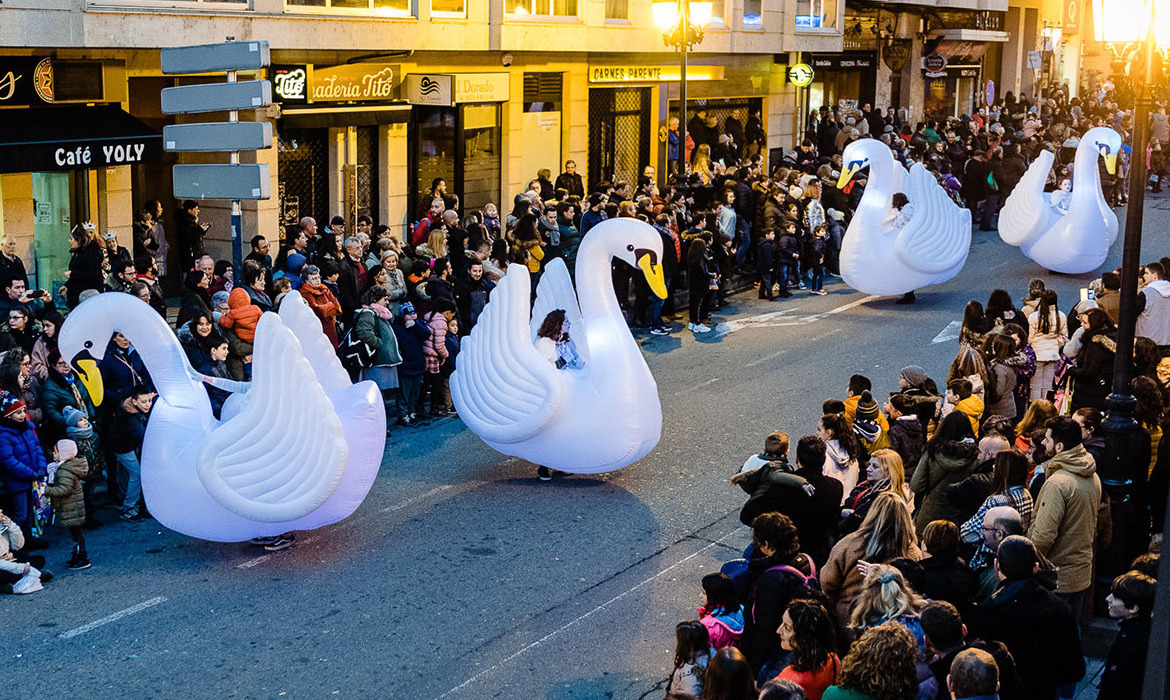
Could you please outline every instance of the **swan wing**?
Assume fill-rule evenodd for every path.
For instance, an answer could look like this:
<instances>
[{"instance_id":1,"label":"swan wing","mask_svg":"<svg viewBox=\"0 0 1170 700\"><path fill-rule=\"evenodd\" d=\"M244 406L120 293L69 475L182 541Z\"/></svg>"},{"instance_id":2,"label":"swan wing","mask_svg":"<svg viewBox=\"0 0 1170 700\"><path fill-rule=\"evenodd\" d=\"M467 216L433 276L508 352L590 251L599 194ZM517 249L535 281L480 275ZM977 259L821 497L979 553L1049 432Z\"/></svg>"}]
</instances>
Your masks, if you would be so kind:
<instances>
[{"instance_id":1,"label":"swan wing","mask_svg":"<svg viewBox=\"0 0 1170 700\"><path fill-rule=\"evenodd\" d=\"M575 289L564 259L558 257L546 266L537 287L536 301L533 306L530 327L532 339L535 343L537 333L547 314L557 309L563 309L566 313L566 319L570 324L573 336L577 338L585 338L585 324L579 306ZM588 350L585 343L577 343L577 350L583 361L588 363Z\"/></svg>"},{"instance_id":2,"label":"swan wing","mask_svg":"<svg viewBox=\"0 0 1170 700\"><path fill-rule=\"evenodd\" d=\"M343 426L294 333L283 322L279 314L265 312L258 323L253 355L253 379L246 404L238 414L211 432L197 454L196 473L211 497L228 511L258 522L288 522L303 517L321 506L335 490L343 477L349 454Z\"/></svg>"},{"instance_id":3,"label":"swan wing","mask_svg":"<svg viewBox=\"0 0 1170 700\"><path fill-rule=\"evenodd\" d=\"M295 291L289 291L282 300L279 309L280 319L296 337L320 384L327 394L331 395L352 385L349 375L342 365L332 344L323 332L321 321L301 295Z\"/></svg>"},{"instance_id":4,"label":"swan wing","mask_svg":"<svg viewBox=\"0 0 1170 700\"><path fill-rule=\"evenodd\" d=\"M969 252L971 237L971 222L969 210L957 207L934 178L921 163L916 163L911 169L907 178L907 194L914 211L910 219L894 240L894 253L902 264L924 274L941 274L962 263Z\"/></svg>"},{"instance_id":5,"label":"swan wing","mask_svg":"<svg viewBox=\"0 0 1170 700\"><path fill-rule=\"evenodd\" d=\"M485 441L507 444L522 442L546 428L559 408L566 390L563 374L538 353L533 343L530 328L530 274L523 265L509 265L506 274L496 288L475 327L462 344L457 368L451 379L452 398L464 423Z\"/></svg>"},{"instance_id":6,"label":"swan wing","mask_svg":"<svg viewBox=\"0 0 1170 700\"><path fill-rule=\"evenodd\" d=\"M1048 229L1053 215L1044 191L1048 175L1053 164L1054 154L1050 151L1045 150L1036 158L1008 197L1000 214L998 228L1001 239L1010 245L1019 246L1030 242Z\"/></svg>"}]
</instances>

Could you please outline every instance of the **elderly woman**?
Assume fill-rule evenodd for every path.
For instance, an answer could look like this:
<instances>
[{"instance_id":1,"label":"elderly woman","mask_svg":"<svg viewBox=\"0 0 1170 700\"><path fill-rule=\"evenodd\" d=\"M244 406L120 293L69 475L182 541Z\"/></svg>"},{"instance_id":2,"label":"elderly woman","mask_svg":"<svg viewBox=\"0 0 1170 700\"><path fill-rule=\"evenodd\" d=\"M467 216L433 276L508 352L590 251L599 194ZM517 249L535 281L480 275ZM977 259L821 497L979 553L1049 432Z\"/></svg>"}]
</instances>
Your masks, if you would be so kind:
<instances>
[{"instance_id":1,"label":"elderly woman","mask_svg":"<svg viewBox=\"0 0 1170 700\"><path fill-rule=\"evenodd\" d=\"M339 344L336 321L336 317L341 314L341 306L335 295L323 282L320 268L314 265L308 265L303 269L302 283L299 291L321 321L323 331L335 349Z\"/></svg>"},{"instance_id":2,"label":"elderly woman","mask_svg":"<svg viewBox=\"0 0 1170 700\"><path fill-rule=\"evenodd\" d=\"M386 275L386 281L382 286L388 291L388 307L396 318L400 316L401 303L406 300L408 291L403 270L399 268L400 255L392 250L387 250L382 254L381 263L382 268Z\"/></svg>"}]
</instances>

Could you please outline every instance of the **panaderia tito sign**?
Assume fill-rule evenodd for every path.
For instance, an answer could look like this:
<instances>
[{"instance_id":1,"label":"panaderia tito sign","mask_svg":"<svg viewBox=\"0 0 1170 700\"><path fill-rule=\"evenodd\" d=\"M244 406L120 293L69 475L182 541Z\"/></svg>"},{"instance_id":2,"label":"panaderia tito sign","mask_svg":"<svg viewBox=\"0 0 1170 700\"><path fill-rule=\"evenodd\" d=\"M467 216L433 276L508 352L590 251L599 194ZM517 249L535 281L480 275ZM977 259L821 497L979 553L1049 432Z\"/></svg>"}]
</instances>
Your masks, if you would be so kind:
<instances>
[{"instance_id":1,"label":"panaderia tito sign","mask_svg":"<svg viewBox=\"0 0 1170 700\"><path fill-rule=\"evenodd\" d=\"M391 101L396 97L396 83L400 78L400 66L395 64L373 63L355 63L335 66L293 65L280 65L272 67L271 75L274 95L279 101L294 103Z\"/></svg>"}]
</instances>

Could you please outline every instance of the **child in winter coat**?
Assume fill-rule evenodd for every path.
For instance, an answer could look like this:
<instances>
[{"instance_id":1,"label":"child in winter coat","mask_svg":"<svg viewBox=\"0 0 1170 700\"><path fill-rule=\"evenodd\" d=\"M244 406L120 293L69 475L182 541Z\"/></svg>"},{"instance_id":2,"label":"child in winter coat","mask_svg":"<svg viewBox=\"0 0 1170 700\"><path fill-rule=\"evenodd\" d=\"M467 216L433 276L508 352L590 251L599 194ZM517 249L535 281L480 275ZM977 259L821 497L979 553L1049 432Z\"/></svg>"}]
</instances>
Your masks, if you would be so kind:
<instances>
[{"instance_id":1,"label":"child in winter coat","mask_svg":"<svg viewBox=\"0 0 1170 700\"><path fill-rule=\"evenodd\" d=\"M773 299L774 270L775 266L774 244L775 234L773 230L767 230L758 245L757 254L757 271L760 277L759 299Z\"/></svg>"},{"instance_id":2,"label":"child in winter coat","mask_svg":"<svg viewBox=\"0 0 1170 700\"><path fill-rule=\"evenodd\" d=\"M228 380L232 380L232 375L227 367L226 360L229 354L229 348L227 340L223 340L209 348L211 361L196 369L201 373L210 376ZM222 408L224 403L230 395L229 391L216 387L209 383L205 383L205 388L208 393L214 415L218 420L221 416Z\"/></svg>"},{"instance_id":3,"label":"child in winter coat","mask_svg":"<svg viewBox=\"0 0 1170 700\"><path fill-rule=\"evenodd\" d=\"M676 643L674 668L666 688L667 697L674 695L700 697L705 673L711 657L710 642L706 627L700 621L688 620L680 622L676 625Z\"/></svg>"},{"instance_id":4,"label":"child in winter coat","mask_svg":"<svg viewBox=\"0 0 1170 700\"><path fill-rule=\"evenodd\" d=\"M73 440L64 439L57 442L53 452L54 461L48 465L51 483L47 486L45 493L51 498L58 525L68 528L74 544L72 557L66 564L66 568L73 570L87 569L91 565L87 556L85 540L82 528L86 518L86 511L83 493L83 481L88 473L88 465L85 458L79 454L78 446Z\"/></svg>"},{"instance_id":5,"label":"child in winter coat","mask_svg":"<svg viewBox=\"0 0 1170 700\"><path fill-rule=\"evenodd\" d=\"M79 457L86 462L88 476L82 476L86 502L86 512L92 519L93 505L93 489L101 475L107 469L104 454L104 448L96 437L91 423L81 411L71 406L65 406L62 411L66 427L66 435L76 446ZM108 471L107 492L111 497L118 493L116 471L112 469Z\"/></svg>"},{"instance_id":6,"label":"child in winter coat","mask_svg":"<svg viewBox=\"0 0 1170 700\"><path fill-rule=\"evenodd\" d=\"M700 621L707 629L711 649L718 650L727 646L738 647L744 629L744 610L740 603L733 584L727 574L721 572L705 575L701 581L703 596L703 603L698 609Z\"/></svg>"},{"instance_id":7,"label":"child in winter coat","mask_svg":"<svg viewBox=\"0 0 1170 700\"><path fill-rule=\"evenodd\" d=\"M455 412L450 391L449 381L456 368L456 360L460 350L459 323L458 319L454 318L449 320L445 340L445 344L448 354L447 361L442 365L441 372L443 388L445 410L449 412Z\"/></svg>"},{"instance_id":8,"label":"child in winter coat","mask_svg":"<svg viewBox=\"0 0 1170 700\"><path fill-rule=\"evenodd\" d=\"M784 228L777 241L776 271L780 288L778 296L782 298L791 296L788 287L791 280L795 276L800 257L799 252L799 243L797 237L797 222L789 220L784 223Z\"/></svg>"},{"instance_id":9,"label":"child in winter coat","mask_svg":"<svg viewBox=\"0 0 1170 700\"><path fill-rule=\"evenodd\" d=\"M430 327L419 322L417 312L412 302L402 302L400 309L403 316L392 324L402 358L402 363L398 366L400 415L397 423L402 426L411 426L417 422L416 407L419 398L421 384L426 365L426 356L423 344L431 338Z\"/></svg>"},{"instance_id":10,"label":"child in winter coat","mask_svg":"<svg viewBox=\"0 0 1170 700\"><path fill-rule=\"evenodd\" d=\"M448 324L457 312L454 302L442 299L435 302L432 310L424 318L424 323L430 328L430 335L423 345L425 360L425 370L422 395L419 401L419 407L426 398L430 397L430 414L435 417L442 417L447 415L443 393L442 367L449 357L446 342Z\"/></svg>"},{"instance_id":11,"label":"child in winter coat","mask_svg":"<svg viewBox=\"0 0 1170 700\"><path fill-rule=\"evenodd\" d=\"M234 288L229 296L229 311L221 316L219 322L223 328L233 330L240 339L248 343L254 342L256 328L262 312L259 307L251 304L251 299L243 288Z\"/></svg>"}]
</instances>

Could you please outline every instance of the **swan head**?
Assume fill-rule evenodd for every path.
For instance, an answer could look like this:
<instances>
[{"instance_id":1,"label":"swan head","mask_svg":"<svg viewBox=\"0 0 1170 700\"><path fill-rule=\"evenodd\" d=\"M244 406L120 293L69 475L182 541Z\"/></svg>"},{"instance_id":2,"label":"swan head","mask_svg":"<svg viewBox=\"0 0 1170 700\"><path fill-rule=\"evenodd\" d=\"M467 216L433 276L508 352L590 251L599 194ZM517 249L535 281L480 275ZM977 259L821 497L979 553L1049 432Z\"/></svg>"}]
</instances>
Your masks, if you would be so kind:
<instances>
[{"instance_id":1,"label":"swan head","mask_svg":"<svg viewBox=\"0 0 1170 700\"><path fill-rule=\"evenodd\" d=\"M888 151L887 147L880 142L873 139L860 139L847 145L842 155L842 165L841 174L837 183L838 189L843 189L859 171L871 165L871 159L876 156L873 150L875 146Z\"/></svg>"},{"instance_id":2,"label":"swan head","mask_svg":"<svg viewBox=\"0 0 1170 700\"><path fill-rule=\"evenodd\" d=\"M587 235L592 236L595 232L604 237L605 246L613 256L642 271L651 290L660 298L665 299L668 294L666 289L663 269L661 263L663 255L662 239L655 228L644 222L631 218L608 219L592 228Z\"/></svg>"},{"instance_id":3,"label":"swan head","mask_svg":"<svg viewBox=\"0 0 1170 700\"><path fill-rule=\"evenodd\" d=\"M1106 127L1094 127L1085 134L1084 139L1090 142L1104 160L1107 172L1112 175L1116 174L1116 165L1118 154L1122 146L1121 136L1113 129Z\"/></svg>"},{"instance_id":4,"label":"swan head","mask_svg":"<svg viewBox=\"0 0 1170 700\"><path fill-rule=\"evenodd\" d=\"M133 315L139 305L157 315L139 299L127 294L115 293L104 293L86 300L69 313L59 332L58 347L62 358L69 362L73 370L88 392L95 406L100 405L104 397L104 390L98 362L104 355L110 339L120 328L127 317Z\"/></svg>"}]
</instances>

